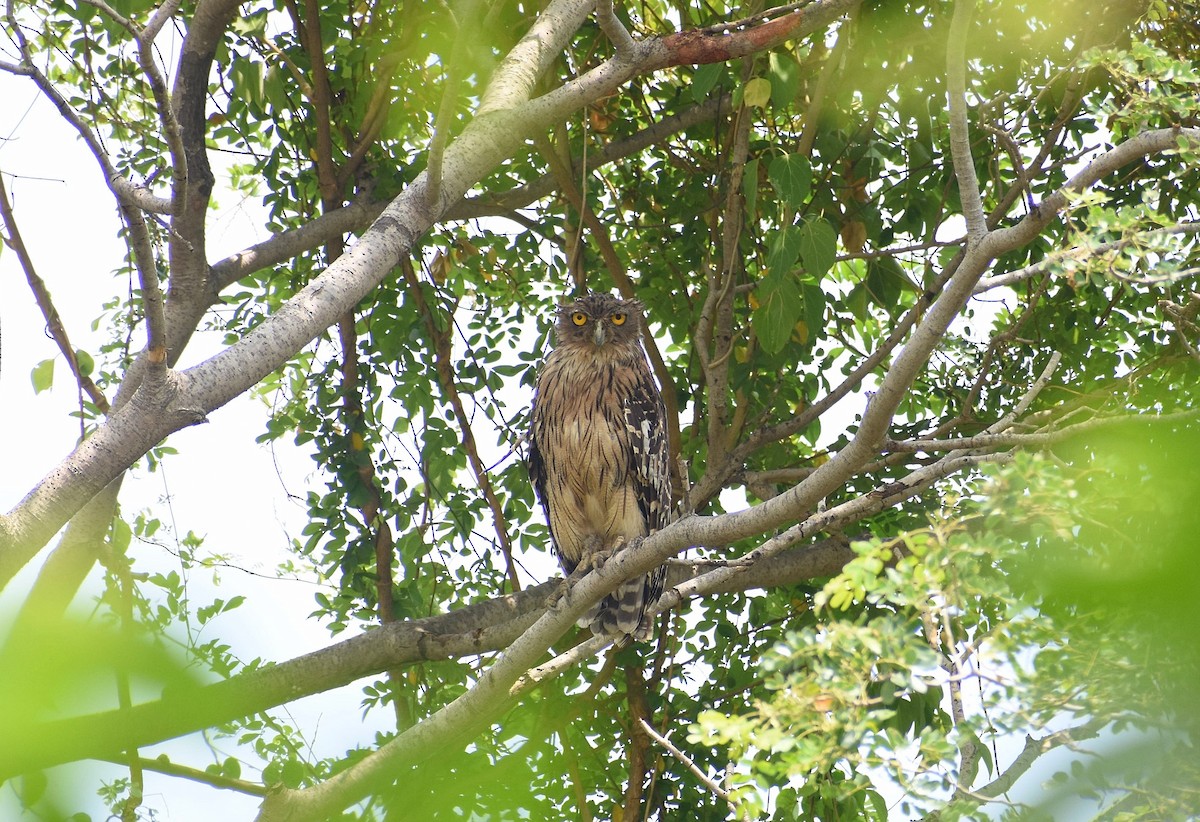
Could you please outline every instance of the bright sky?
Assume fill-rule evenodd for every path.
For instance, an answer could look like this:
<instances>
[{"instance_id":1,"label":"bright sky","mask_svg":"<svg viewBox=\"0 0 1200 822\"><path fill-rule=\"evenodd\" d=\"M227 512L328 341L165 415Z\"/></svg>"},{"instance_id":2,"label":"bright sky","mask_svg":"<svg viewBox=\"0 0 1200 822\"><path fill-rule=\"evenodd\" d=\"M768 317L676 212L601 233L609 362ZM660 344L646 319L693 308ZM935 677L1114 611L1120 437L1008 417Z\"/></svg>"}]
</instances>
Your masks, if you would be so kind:
<instances>
[{"instance_id":1,"label":"bright sky","mask_svg":"<svg viewBox=\"0 0 1200 822\"><path fill-rule=\"evenodd\" d=\"M264 578L231 568L220 569L220 588L212 586L210 572L192 573L195 608L215 597L247 596L246 605L211 624L241 659L283 660L333 643L326 630L306 617L315 609L313 583L269 578L306 521L303 508L287 498L324 486L310 457L285 439L268 448L253 441L264 429L264 412L259 400L241 397L213 414L210 423L176 433L168 442L181 453L158 472L133 471L119 497L127 517L149 506L170 530L158 533L165 547L134 543L139 571L180 571L180 563L170 552L176 535L202 534L207 551L232 555L237 566L268 575ZM55 301L74 346L97 354L107 332L91 330L104 302L128 293L129 283L114 274L125 254L114 204L90 153L30 83L0 72L0 166L27 249ZM0 247L0 489L0 510L10 511L58 461L71 451L79 435L76 393L72 377L46 327L14 252ZM296 727L318 729L310 741L319 754L337 754L373 739L374 727L362 724L361 692L354 686L287 706ZM170 822L252 818L257 800L147 773L146 807ZM227 206L210 222L210 260L258 241L252 202ZM0 595L0 637L44 560L45 549ZM177 762L202 768L215 759L198 736L143 751L149 758L166 751ZM55 769L90 786L128 775L119 766L87 764ZM34 395L30 374L35 365L48 357L56 360L53 390ZM192 365L219 349L220 339L194 337L181 364ZM101 576L95 571L75 604L80 613L90 613ZM0 787L0 818L16 818L19 810L10 786ZM84 794L79 808L104 819L102 804ZM134 351L145 345L143 329L131 341ZM233 745L220 743L225 756L233 752Z\"/></svg>"}]
</instances>

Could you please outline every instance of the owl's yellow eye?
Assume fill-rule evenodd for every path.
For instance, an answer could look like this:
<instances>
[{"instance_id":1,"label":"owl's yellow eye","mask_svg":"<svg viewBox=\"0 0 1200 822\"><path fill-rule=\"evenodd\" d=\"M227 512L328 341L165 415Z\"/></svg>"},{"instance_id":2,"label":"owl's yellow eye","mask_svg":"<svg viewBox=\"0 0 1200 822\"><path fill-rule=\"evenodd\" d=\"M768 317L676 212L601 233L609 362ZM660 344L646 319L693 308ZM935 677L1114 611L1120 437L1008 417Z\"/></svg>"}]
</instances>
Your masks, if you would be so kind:
<instances>
[{"instance_id":1,"label":"owl's yellow eye","mask_svg":"<svg viewBox=\"0 0 1200 822\"><path fill-rule=\"evenodd\" d=\"M574 325L579 326L583 326L587 320L586 314L577 311L572 314L571 319Z\"/></svg>"},{"instance_id":2,"label":"owl's yellow eye","mask_svg":"<svg viewBox=\"0 0 1200 822\"><path fill-rule=\"evenodd\" d=\"M615 325L619 326L624 324L627 317L626 313L618 312L611 315L611 322Z\"/></svg>"}]
</instances>

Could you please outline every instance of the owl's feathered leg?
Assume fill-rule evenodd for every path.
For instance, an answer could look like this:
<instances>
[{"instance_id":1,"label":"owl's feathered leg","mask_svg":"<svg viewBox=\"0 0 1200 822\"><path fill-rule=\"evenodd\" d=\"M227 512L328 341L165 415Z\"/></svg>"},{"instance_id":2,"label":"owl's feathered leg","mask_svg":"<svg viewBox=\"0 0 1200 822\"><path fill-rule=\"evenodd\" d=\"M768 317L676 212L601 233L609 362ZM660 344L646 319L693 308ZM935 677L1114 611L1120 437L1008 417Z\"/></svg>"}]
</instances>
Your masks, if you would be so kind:
<instances>
[{"instance_id":1,"label":"owl's feathered leg","mask_svg":"<svg viewBox=\"0 0 1200 822\"><path fill-rule=\"evenodd\" d=\"M587 537L584 543L582 555L577 562L572 565L566 557L560 554L559 558L560 564L567 573L562 584L547 598L547 607L554 607L566 596L575 584L594 568L603 567L603 558L601 558L599 564L595 564L594 558L599 555L608 555L601 549L602 543L600 536L593 534Z\"/></svg>"}]
</instances>

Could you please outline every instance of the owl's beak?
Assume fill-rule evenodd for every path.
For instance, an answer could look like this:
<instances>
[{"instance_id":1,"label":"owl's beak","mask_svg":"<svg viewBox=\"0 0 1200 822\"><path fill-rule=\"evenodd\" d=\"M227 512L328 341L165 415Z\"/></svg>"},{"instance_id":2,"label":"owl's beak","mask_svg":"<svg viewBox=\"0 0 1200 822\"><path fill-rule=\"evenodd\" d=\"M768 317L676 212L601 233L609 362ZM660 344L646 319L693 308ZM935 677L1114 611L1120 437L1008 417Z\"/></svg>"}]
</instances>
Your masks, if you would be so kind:
<instances>
[{"instance_id":1,"label":"owl's beak","mask_svg":"<svg viewBox=\"0 0 1200 822\"><path fill-rule=\"evenodd\" d=\"M601 347L605 343L606 337L606 330L605 325L601 322L594 323L593 340L597 347Z\"/></svg>"}]
</instances>

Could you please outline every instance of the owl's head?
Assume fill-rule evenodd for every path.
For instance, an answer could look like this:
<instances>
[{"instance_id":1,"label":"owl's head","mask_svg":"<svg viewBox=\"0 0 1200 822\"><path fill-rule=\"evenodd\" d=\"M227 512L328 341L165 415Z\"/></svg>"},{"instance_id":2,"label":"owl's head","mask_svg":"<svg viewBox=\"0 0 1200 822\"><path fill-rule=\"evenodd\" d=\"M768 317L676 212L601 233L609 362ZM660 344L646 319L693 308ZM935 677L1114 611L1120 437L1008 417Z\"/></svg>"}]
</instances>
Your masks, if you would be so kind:
<instances>
[{"instance_id":1,"label":"owl's head","mask_svg":"<svg viewBox=\"0 0 1200 822\"><path fill-rule=\"evenodd\" d=\"M556 331L559 344L582 345L598 350L638 347L644 320L644 306L639 300L623 300L604 293L592 292L558 308L557 313Z\"/></svg>"}]
</instances>

